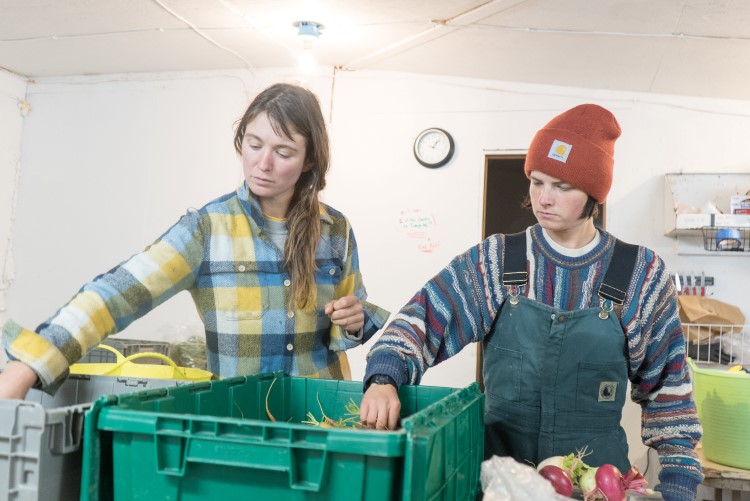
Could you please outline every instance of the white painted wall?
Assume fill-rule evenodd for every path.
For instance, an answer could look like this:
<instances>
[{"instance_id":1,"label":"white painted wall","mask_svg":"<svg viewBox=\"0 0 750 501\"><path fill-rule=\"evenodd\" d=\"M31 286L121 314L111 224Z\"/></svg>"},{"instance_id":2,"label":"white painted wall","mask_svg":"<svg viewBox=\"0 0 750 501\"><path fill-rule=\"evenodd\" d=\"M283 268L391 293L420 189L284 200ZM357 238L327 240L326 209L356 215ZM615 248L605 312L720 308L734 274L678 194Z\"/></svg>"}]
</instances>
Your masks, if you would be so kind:
<instances>
[{"instance_id":1,"label":"white painted wall","mask_svg":"<svg viewBox=\"0 0 750 501\"><path fill-rule=\"evenodd\" d=\"M24 116L26 109L25 95L26 91L26 81L8 72L0 70L0 323L4 323L7 314L6 305L6 294L14 279L13 242L14 210L17 181L21 166L20 147ZM0 356L0 361L4 360L4 351Z\"/></svg>"},{"instance_id":2,"label":"white painted wall","mask_svg":"<svg viewBox=\"0 0 750 501\"><path fill-rule=\"evenodd\" d=\"M743 138L750 129L750 103L689 99L451 79L397 75L353 73L337 76L332 129L337 140L335 164L328 195L353 221L363 248L363 261L368 270L375 265L377 272L366 280L372 296L401 304L455 254L474 244L480 236L485 154L526 149L534 133L557 113L582 102L596 102L614 111L624 132L616 147L615 183L607 201L608 229L624 240L642 243L655 249L673 269L684 271L704 269L717 280L716 297L737 305L750 315L750 303L743 292L750 276L748 256L684 256L676 254L676 240L663 236L663 173L679 171L749 172L750 164ZM444 168L433 170L422 168L414 161L410 148L417 133L427 126L440 126L452 132L458 146L455 160ZM427 255L399 228L400 211L416 209L435 216L436 224L430 231L436 249ZM472 357L467 353L460 362L453 361L428 373L428 379L443 384L471 378Z\"/></svg>"},{"instance_id":3,"label":"white painted wall","mask_svg":"<svg viewBox=\"0 0 750 501\"><path fill-rule=\"evenodd\" d=\"M420 286L455 255L480 240L485 155L526 149L534 133L557 113L582 102L595 102L613 110L624 130L616 149L615 183L608 200L607 228L622 239L653 247L675 271L703 270L717 278L716 297L737 305L750 315L750 300L746 294L750 261L747 256L678 256L674 239L662 235L662 174L670 172L749 172L750 162L745 144L750 125L750 103L551 87L394 73L358 72L317 75L307 82L319 95L330 125L334 161L324 199L350 217L356 231L365 281L371 300L395 312ZM8 310L14 319L30 327L44 320L86 281L148 245L187 209L233 189L240 181L239 163L232 148L232 127L251 98L269 83L293 77L280 70L251 74L240 72L126 75L37 81L29 85L27 97L33 110L25 120L21 148L23 158L14 231L15 279L7 293ZM131 326L122 337L162 339L202 331L188 295L182 294ZM450 130L457 143L456 158L437 171L420 167L412 156L412 143L418 132L432 125ZM475 351L472 347L426 374L424 384L463 386L474 380ZM429 242L411 237L400 222L414 214L434 217L435 224L428 229ZM643 449L639 447L639 410L629 405L625 419L635 460L643 461ZM362 378L367 346L350 352L354 378ZM9 226L9 213L0 211L0 225ZM12 179L5 166L3 161L2 180ZM8 126L3 112L0 127Z\"/></svg>"}]
</instances>

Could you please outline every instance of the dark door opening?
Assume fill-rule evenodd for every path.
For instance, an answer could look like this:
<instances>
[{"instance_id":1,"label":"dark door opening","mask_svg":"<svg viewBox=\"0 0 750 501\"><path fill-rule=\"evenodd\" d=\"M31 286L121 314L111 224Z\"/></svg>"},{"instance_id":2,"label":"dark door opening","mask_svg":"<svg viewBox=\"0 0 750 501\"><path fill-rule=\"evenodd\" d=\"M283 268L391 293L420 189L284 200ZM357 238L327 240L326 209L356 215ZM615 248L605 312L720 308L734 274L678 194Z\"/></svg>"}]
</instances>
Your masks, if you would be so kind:
<instances>
[{"instance_id":1,"label":"dark door opening","mask_svg":"<svg viewBox=\"0 0 750 501\"><path fill-rule=\"evenodd\" d=\"M520 232L537 222L530 208L523 208L522 204L528 193L529 181L524 172L525 155L509 155L505 156L488 156L486 159L483 224L483 238L496 233L502 233L506 234ZM599 213L594 222L597 227L603 228L604 220L604 206L599 204Z\"/></svg>"}]
</instances>

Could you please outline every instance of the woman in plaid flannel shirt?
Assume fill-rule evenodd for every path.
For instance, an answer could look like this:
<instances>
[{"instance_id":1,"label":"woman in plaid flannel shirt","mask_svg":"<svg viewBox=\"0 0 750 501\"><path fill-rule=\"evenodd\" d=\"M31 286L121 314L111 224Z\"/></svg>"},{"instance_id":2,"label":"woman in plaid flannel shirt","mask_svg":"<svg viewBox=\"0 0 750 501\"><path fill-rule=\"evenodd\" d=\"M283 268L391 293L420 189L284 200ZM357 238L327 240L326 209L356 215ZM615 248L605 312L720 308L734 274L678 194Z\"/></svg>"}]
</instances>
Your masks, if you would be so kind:
<instances>
[{"instance_id":1,"label":"woman in plaid flannel shirt","mask_svg":"<svg viewBox=\"0 0 750 501\"><path fill-rule=\"evenodd\" d=\"M3 328L3 344L10 361L0 377L0 398L22 398L34 384L53 394L69 373L69 367L107 336L115 333L182 290L189 291L205 325L209 369L220 378L282 369L293 375L342 379L350 376L345 350L362 344L383 326L390 313L366 301L354 235L346 216L318 200L329 166L329 140L319 103L314 93L295 85L275 84L256 96L237 126L233 145L242 161L245 182L235 191L219 197L198 210L191 210L149 247L83 286L76 296L33 332L9 320Z\"/></svg>"}]
</instances>

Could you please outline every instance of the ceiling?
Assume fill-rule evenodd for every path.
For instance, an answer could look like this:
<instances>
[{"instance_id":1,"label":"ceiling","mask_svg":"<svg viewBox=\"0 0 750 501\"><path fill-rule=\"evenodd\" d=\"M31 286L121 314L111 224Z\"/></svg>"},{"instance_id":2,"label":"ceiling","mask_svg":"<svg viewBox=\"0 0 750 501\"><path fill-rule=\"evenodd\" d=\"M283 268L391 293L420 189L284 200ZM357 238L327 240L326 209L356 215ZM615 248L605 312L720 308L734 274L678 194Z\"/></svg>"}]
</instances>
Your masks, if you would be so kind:
<instances>
[{"instance_id":1,"label":"ceiling","mask_svg":"<svg viewBox=\"0 0 750 501\"><path fill-rule=\"evenodd\" d=\"M314 21L324 25L312 49L320 65L337 67L342 71L373 70L402 71L518 82L707 97L750 100L750 2L744 0L269 0L0 0L0 67L30 79L57 76L240 68L293 67L303 45L293 21Z\"/></svg>"}]
</instances>

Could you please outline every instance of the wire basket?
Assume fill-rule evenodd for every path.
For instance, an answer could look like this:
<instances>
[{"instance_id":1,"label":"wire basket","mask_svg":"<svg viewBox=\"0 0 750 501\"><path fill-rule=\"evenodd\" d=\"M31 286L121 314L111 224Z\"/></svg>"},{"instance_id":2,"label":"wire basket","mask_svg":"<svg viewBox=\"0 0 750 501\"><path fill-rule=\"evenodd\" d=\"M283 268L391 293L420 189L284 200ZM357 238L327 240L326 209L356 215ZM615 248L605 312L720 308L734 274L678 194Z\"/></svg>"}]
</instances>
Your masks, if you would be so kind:
<instances>
[{"instance_id":1,"label":"wire basket","mask_svg":"<svg viewBox=\"0 0 750 501\"><path fill-rule=\"evenodd\" d=\"M750 369L750 325L731 325L682 323L683 331L686 340L688 356L698 363L727 365L740 365Z\"/></svg>"},{"instance_id":2,"label":"wire basket","mask_svg":"<svg viewBox=\"0 0 750 501\"><path fill-rule=\"evenodd\" d=\"M750 227L703 227L702 230L704 245L704 249L708 251L739 252L746 252L750 251Z\"/></svg>"}]
</instances>

